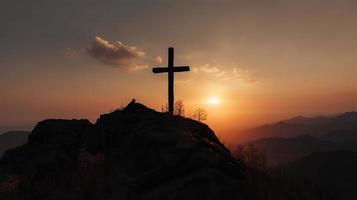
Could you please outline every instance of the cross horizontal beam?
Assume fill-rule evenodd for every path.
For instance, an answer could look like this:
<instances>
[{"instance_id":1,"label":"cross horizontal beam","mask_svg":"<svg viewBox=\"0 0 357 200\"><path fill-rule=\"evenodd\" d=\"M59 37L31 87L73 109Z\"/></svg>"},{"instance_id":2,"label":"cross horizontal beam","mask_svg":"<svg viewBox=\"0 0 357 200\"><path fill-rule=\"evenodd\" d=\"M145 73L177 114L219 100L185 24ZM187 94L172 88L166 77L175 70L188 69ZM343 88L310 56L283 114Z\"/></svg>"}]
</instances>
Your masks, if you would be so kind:
<instances>
[{"instance_id":1,"label":"cross horizontal beam","mask_svg":"<svg viewBox=\"0 0 357 200\"><path fill-rule=\"evenodd\" d=\"M171 46L168 50L168 66L166 67L157 67L152 69L153 73L167 73L168 75L168 110L171 115L173 115L174 107L174 73L177 72L181 72L190 71L190 70L189 66L179 66L175 67L174 64L174 48L172 47Z\"/></svg>"},{"instance_id":2,"label":"cross horizontal beam","mask_svg":"<svg viewBox=\"0 0 357 200\"><path fill-rule=\"evenodd\" d=\"M154 68L152 69L153 73L163 73L171 71L175 72L179 72L190 71L190 68L187 66L177 66L173 67L160 67Z\"/></svg>"}]
</instances>

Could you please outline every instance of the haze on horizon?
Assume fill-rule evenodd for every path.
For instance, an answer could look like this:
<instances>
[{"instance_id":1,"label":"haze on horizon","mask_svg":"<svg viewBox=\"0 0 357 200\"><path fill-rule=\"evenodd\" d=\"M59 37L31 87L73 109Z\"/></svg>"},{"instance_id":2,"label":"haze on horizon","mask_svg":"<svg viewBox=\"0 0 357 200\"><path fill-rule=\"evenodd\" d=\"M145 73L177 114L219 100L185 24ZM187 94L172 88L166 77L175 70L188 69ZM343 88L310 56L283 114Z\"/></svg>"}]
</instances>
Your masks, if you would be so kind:
<instances>
[{"instance_id":1,"label":"haze on horizon","mask_svg":"<svg viewBox=\"0 0 357 200\"><path fill-rule=\"evenodd\" d=\"M142 103L158 110L166 101L167 75L152 75L151 68L155 66L166 66L167 47L175 46L175 65L190 65L192 72L175 75L175 98L184 100L187 113L198 107L204 107L208 113L208 124L222 136L227 137L224 132L300 115L311 116L357 110L357 2L350 0L333 1L313 0L294 1L290 0L249 1L217 0L174 0L170 1L158 0L143 1L135 0L120 0L96 1L92 0L62 1L47 0L19 1L2 0L0 11L0 23L2 27L0 34L0 128L22 129L31 127L38 121L48 118L88 118L93 122L103 113L127 103L133 98Z\"/></svg>"}]
</instances>

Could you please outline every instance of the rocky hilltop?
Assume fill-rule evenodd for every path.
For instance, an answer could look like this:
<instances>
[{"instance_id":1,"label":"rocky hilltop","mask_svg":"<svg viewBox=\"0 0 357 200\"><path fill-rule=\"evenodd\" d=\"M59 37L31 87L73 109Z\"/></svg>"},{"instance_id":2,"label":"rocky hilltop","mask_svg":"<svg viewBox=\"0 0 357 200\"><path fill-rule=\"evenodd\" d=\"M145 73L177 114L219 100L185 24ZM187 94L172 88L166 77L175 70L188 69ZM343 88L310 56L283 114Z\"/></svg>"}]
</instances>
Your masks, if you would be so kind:
<instances>
[{"instance_id":1,"label":"rocky hilltop","mask_svg":"<svg viewBox=\"0 0 357 200\"><path fill-rule=\"evenodd\" d=\"M101 115L94 125L87 120L57 120L51 119L40 122L32 131L26 144L14 149L8 150L0 160L0 199L16 199L87 200L127 200L154 200L167 199L178 200L183 199L187 200L246 199L244 173L238 161L232 157L229 151L218 139L210 128L205 124L179 116L171 116L165 113L160 113L133 101L122 110L118 110L108 114Z\"/></svg>"}]
</instances>

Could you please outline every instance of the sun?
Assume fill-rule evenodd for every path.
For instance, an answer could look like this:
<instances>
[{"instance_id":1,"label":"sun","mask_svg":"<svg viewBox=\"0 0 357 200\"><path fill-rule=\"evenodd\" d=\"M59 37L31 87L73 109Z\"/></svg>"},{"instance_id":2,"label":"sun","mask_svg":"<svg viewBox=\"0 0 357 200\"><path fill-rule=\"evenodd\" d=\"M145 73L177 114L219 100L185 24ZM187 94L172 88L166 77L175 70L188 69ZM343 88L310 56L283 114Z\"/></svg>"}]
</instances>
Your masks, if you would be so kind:
<instances>
[{"instance_id":1,"label":"sun","mask_svg":"<svg viewBox=\"0 0 357 200\"><path fill-rule=\"evenodd\" d=\"M208 99L207 103L211 105L217 105L221 103L220 99L216 97L212 97Z\"/></svg>"}]
</instances>

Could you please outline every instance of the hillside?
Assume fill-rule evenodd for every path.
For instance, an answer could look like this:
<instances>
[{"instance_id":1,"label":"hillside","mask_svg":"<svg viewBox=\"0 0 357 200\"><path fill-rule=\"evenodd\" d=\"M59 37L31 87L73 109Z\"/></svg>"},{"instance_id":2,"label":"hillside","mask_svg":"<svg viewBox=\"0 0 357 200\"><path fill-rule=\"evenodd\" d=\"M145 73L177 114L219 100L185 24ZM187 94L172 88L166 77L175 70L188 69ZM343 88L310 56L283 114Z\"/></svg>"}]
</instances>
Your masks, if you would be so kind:
<instances>
[{"instance_id":1,"label":"hillside","mask_svg":"<svg viewBox=\"0 0 357 200\"><path fill-rule=\"evenodd\" d=\"M274 137L268 138L264 138L253 141L244 144L242 146L253 145L257 148L265 153L267 158L268 165L273 166L293 161L314 152L318 152L333 151L339 149L344 148L342 145L329 141L322 140L312 136L306 135L302 135L292 138Z\"/></svg>"},{"instance_id":2,"label":"hillside","mask_svg":"<svg viewBox=\"0 0 357 200\"><path fill-rule=\"evenodd\" d=\"M245 199L246 194L244 172L239 161L232 157L229 151L217 138L214 133L207 125L190 119L157 112L133 101L125 109L102 115L94 125L87 120L46 120L39 122L30 135L27 143L20 147L7 151L0 161L0 199L14 199L18 200L27 199L100 199L106 200L117 199L146 200L169 199L195 199L218 200Z\"/></svg>"},{"instance_id":3,"label":"hillside","mask_svg":"<svg viewBox=\"0 0 357 200\"><path fill-rule=\"evenodd\" d=\"M353 130L336 130L329 132L326 133L321 135L320 138L327 140L338 142L349 142L353 141L357 142L357 130L355 129Z\"/></svg>"},{"instance_id":4,"label":"hillside","mask_svg":"<svg viewBox=\"0 0 357 200\"><path fill-rule=\"evenodd\" d=\"M333 152L313 153L307 156L286 165L280 168L281 172L286 177L308 181L312 183L317 184L322 188L329 188L330 192L333 193L334 199L348 200L352 200L357 199L356 184L357 186L357 153L350 151L335 151Z\"/></svg>"}]
</instances>

